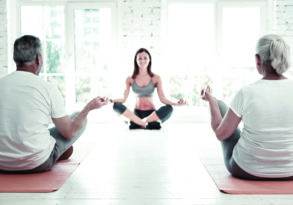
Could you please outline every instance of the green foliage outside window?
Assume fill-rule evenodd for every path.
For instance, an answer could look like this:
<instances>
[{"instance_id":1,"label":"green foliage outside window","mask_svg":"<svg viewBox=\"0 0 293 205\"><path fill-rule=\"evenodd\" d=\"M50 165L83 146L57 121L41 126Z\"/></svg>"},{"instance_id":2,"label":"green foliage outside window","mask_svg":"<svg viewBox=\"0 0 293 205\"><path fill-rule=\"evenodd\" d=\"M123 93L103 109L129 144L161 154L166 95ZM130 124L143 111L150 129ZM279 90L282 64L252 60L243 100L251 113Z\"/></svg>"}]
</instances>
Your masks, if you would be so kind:
<instances>
[{"instance_id":1,"label":"green foliage outside window","mask_svg":"<svg viewBox=\"0 0 293 205\"><path fill-rule=\"evenodd\" d=\"M58 68L60 64L60 49L51 41L47 41L46 53L47 59L47 73L59 73Z\"/></svg>"}]
</instances>

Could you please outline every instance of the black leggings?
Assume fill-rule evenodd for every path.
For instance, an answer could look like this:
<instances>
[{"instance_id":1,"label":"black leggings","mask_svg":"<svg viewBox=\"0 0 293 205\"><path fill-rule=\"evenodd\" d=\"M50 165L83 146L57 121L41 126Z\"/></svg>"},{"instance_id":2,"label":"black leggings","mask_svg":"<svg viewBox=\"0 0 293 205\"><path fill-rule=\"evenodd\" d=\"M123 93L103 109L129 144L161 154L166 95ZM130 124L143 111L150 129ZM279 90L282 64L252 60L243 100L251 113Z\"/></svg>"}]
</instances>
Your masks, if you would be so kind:
<instances>
[{"instance_id":1,"label":"black leggings","mask_svg":"<svg viewBox=\"0 0 293 205\"><path fill-rule=\"evenodd\" d=\"M234 160L232 156L234 147L237 143L240 137L240 130L237 128L232 135L228 138L222 141L221 141L225 166L232 176L243 179L254 180L264 180L262 181L269 180L293 180L293 175L292 177L276 178L270 178L258 177L250 174L241 169ZM222 101L218 101L218 105L221 113L222 118L228 110L228 109L227 105L223 102Z\"/></svg>"},{"instance_id":2,"label":"black leggings","mask_svg":"<svg viewBox=\"0 0 293 205\"><path fill-rule=\"evenodd\" d=\"M136 109L134 110L134 114L138 116L138 117L142 119L148 116L152 113L155 112L156 114L159 118L161 122L165 122L168 118L169 119L173 111L173 107L170 105L166 105L161 107L157 110L142 110ZM126 106L121 103L114 103L113 107L114 111L115 111L120 114L123 114L127 108ZM161 129L160 122L155 121L153 122L149 122L146 128L147 129ZM129 128L132 129L142 129L142 127L132 121L130 121L130 125Z\"/></svg>"}]
</instances>

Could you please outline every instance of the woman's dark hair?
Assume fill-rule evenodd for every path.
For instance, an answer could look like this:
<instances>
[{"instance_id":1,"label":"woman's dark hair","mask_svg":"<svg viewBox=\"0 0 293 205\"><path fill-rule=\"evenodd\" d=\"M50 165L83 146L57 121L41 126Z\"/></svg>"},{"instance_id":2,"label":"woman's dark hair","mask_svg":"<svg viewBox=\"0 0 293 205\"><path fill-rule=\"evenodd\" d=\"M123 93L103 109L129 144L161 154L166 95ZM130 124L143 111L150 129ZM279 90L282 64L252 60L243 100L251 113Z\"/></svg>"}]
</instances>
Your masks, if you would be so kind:
<instances>
[{"instance_id":1,"label":"woman's dark hair","mask_svg":"<svg viewBox=\"0 0 293 205\"><path fill-rule=\"evenodd\" d=\"M150 53L147 49L143 48L140 48L136 53L134 59L134 70L132 76L133 79L135 79L139 72L139 67L136 60L137 59L137 55L143 52L147 53L149 57L150 60L148 66L147 65L147 70L148 74L152 77L154 76L154 74L151 70L152 60Z\"/></svg>"}]
</instances>

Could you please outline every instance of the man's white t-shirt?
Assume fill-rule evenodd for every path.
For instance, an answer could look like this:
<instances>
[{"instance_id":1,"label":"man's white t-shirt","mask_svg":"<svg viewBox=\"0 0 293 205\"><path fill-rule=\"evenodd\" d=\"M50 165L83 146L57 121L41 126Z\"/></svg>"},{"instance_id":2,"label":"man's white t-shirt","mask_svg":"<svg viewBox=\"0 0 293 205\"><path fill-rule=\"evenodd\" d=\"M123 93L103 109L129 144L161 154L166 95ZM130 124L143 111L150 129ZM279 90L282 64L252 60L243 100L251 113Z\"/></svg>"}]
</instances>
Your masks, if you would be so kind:
<instances>
[{"instance_id":1,"label":"man's white t-shirt","mask_svg":"<svg viewBox=\"0 0 293 205\"><path fill-rule=\"evenodd\" d=\"M272 178L277 177L284 177L293 176L293 81L286 79L284 80L260 80L248 86L241 89L234 98L231 104L231 108L236 115L242 118L243 124L243 129L241 133L241 136L233 151L233 158L240 167L248 173L256 176Z\"/></svg>"},{"instance_id":2,"label":"man's white t-shirt","mask_svg":"<svg viewBox=\"0 0 293 205\"><path fill-rule=\"evenodd\" d=\"M63 99L58 89L55 87L44 81L39 77L29 72L16 71L0 79L0 170L29 170L37 167L46 161L49 157L55 145L55 140L49 133L48 127L51 122L51 118L58 118L66 116Z\"/></svg>"}]
</instances>

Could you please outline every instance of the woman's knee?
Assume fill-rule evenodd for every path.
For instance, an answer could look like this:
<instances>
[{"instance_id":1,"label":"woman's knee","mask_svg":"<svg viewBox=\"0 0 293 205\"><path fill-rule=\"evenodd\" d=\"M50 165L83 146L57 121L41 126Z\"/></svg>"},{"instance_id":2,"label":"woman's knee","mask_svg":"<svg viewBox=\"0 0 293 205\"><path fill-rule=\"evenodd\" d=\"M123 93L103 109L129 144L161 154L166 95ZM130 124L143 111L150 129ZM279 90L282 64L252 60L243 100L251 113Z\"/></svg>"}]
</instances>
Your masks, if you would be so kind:
<instances>
[{"instance_id":1,"label":"woman's knee","mask_svg":"<svg viewBox=\"0 0 293 205\"><path fill-rule=\"evenodd\" d=\"M171 115L173 111L173 107L170 105L166 105L162 107L156 111L156 113L159 119L163 122L167 120Z\"/></svg>"},{"instance_id":2,"label":"woman's knee","mask_svg":"<svg viewBox=\"0 0 293 205\"><path fill-rule=\"evenodd\" d=\"M173 107L172 106L168 104L169 105L166 105L164 106L166 110L168 113L172 113L173 111Z\"/></svg>"},{"instance_id":3,"label":"woman's knee","mask_svg":"<svg viewBox=\"0 0 293 205\"><path fill-rule=\"evenodd\" d=\"M124 113L127 108L126 109L126 105L125 107L122 103L118 103L116 101L113 105L113 110L120 114Z\"/></svg>"}]
</instances>

